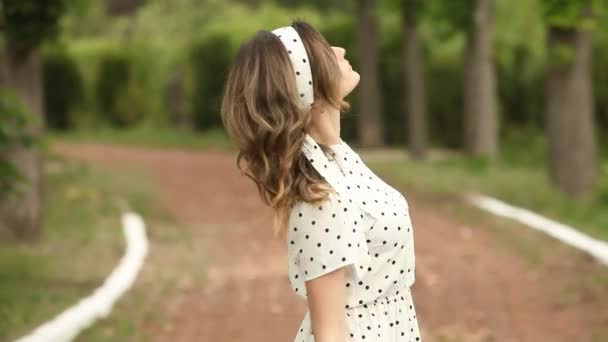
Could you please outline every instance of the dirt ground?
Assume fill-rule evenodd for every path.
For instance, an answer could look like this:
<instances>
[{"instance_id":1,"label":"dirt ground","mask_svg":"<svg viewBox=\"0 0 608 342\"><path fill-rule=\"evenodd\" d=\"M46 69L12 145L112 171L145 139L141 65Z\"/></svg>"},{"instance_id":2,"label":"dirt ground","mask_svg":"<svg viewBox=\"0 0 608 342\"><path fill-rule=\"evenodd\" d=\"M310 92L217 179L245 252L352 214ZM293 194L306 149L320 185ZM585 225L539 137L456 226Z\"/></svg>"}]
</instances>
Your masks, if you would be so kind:
<instances>
[{"instance_id":1,"label":"dirt ground","mask_svg":"<svg viewBox=\"0 0 608 342\"><path fill-rule=\"evenodd\" d=\"M526 229L507 222L487 218L470 222L444 208L444 204L400 189L408 200L414 228L417 280L412 289L424 341L608 341L608 271L580 253ZM271 235L271 211L262 204L251 181L237 172L234 154L211 150L197 151L90 145L56 144L52 147L62 155L107 167L122 164L146 169L158 183L163 202L185 229L191 229L202 254L191 256L208 258L207 280L202 287L194 287L183 291L181 298L167 298L166 311L169 318L162 326L142 324L142 329L149 329L157 341L292 341L307 306L289 287L287 276L286 245ZM529 253L543 256L538 263L531 262ZM504 228L490 228L489 224L500 225Z\"/></svg>"}]
</instances>

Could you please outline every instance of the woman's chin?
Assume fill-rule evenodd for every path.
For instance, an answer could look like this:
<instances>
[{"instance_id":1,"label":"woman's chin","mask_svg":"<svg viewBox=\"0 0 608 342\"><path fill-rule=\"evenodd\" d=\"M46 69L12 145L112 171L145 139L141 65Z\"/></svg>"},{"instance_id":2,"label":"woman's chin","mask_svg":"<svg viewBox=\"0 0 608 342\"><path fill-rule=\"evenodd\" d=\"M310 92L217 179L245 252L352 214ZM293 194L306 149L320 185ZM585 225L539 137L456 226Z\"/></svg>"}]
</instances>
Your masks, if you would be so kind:
<instances>
[{"instance_id":1,"label":"woman's chin","mask_svg":"<svg viewBox=\"0 0 608 342\"><path fill-rule=\"evenodd\" d=\"M352 71L352 81L351 81L353 85L352 87L353 89L359 84L360 78L360 74L355 71Z\"/></svg>"},{"instance_id":2,"label":"woman's chin","mask_svg":"<svg viewBox=\"0 0 608 342\"><path fill-rule=\"evenodd\" d=\"M351 93L357 86L359 83L360 79L360 75L356 71L352 71L352 72L348 74L348 78L346 78L342 79L342 85L341 85L343 97L345 97Z\"/></svg>"}]
</instances>

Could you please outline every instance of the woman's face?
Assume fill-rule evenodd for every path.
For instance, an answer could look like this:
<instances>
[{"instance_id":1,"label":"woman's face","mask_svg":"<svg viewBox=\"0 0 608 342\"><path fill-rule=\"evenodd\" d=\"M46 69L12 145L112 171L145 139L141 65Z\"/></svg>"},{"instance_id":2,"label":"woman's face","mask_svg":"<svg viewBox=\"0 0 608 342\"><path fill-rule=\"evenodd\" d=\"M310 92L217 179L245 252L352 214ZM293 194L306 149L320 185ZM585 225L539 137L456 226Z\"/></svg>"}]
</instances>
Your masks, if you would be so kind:
<instances>
[{"instance_id":1,"label":"woman's face","mask_svg":"<svg viewBox=\"0 0 608 342\"><path fill-rule=\"evenodd\" d=\"M353 69L348 60L344 58L345 54L345 49L340 47L332 46L332 48L336 56L341 74L342 75L340 85L340 94L343 98L347 96L358 84L360 79L360 75L355 71Z\"/></svg>"}]
</instances>

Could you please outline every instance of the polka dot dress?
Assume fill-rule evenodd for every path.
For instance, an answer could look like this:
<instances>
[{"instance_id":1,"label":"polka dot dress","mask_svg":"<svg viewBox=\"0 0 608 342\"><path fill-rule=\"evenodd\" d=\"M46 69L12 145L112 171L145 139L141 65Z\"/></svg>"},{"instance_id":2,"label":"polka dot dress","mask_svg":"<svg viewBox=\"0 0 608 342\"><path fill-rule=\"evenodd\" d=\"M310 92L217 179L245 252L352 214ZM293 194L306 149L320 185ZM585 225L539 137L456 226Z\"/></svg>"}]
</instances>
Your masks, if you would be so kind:
<instances>
[{"instance_id":1,"label":"polka dot dress","mask_svg":"<svg viewBox=\"0 0 608 342\"><path fill-rule=\"evenodd\" d=\"M413 231L406 199L396 190L374 174L362 161L358 154L342 141L338 144L330 145L332 152L328 154L324 153L312 137L307 133L303 151L313 166L336 191L325 200L314 204L299 202L295 205L290 214L287 237L288 255L288 276L292 288L300 297L307 299L305 282L347 265L347 276L345 283L347 298L345 309L348 341L408 342L421 340L415 309L410 289L415 280L415 263ZM306 342L315 341L311 327L310 312L307 311L293 342Z\"/></svg>"}]
</instances>

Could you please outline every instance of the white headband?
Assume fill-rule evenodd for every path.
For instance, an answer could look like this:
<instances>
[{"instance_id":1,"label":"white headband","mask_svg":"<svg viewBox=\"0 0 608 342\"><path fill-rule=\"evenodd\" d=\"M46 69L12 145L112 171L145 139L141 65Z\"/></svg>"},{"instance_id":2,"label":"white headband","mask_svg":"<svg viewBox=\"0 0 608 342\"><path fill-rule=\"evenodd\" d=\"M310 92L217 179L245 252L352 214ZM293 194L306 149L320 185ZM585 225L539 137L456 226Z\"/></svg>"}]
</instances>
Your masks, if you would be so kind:
<instances>
[{"instance_id":1,"label":"white headband","mask_svg":"<svg viewBox=\"0 0 608 342\"><path fill-rule=\"evenodd\" d=\"M305 109L310 109L314 100L312 76L309 59L303 43L297 31L291 26L274 29L272 32L279 37L288 52L294 72L299 98Z\"/></svg>"}]
</instances>

